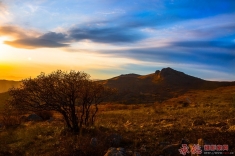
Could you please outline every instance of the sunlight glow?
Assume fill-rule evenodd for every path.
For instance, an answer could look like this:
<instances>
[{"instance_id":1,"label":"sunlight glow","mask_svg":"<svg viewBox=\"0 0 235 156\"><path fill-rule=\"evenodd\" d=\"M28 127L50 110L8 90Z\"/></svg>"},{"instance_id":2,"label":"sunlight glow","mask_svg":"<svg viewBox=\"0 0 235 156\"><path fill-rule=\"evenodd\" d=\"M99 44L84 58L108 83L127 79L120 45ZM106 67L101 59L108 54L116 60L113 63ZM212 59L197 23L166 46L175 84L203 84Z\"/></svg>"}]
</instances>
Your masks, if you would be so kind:
<instances>
[{"instance_id":1,"label":"sunlight glow","mask_svg":"<svg viewBox=\"0 0 235 156\"><path fill-rule=\"evenodd\" d=\"M4 37L0 37L0 61L4 59L6 56L7 58L7 47L4 43L4 41L8 38Z\"/></svg>"}]
</instances>

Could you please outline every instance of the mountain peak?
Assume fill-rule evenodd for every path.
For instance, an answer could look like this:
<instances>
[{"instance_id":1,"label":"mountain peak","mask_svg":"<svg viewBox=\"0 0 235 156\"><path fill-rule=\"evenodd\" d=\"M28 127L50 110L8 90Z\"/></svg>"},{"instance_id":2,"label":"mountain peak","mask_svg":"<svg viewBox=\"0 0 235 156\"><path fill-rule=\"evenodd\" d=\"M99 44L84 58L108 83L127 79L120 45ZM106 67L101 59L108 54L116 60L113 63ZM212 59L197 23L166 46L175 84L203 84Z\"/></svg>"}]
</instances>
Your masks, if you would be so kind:
<instances>
[{"instance_id":1,"label":"mountain peak","mask_svg":"<svg viewBox=\"0 0 235 156\"><path fill-rule=\"evenodd\" d=\"M182 72L180 72L173 69L169 67L165 68L163 68L160 73L162 77L163 76L164 77L170 75L174 75L185 74Z\"/></svg>"},{"instance_id":2,"label":"mountain peak","mask_svg":"<svg viewBox=\"0 0 235 156\"><path fill-rule=\"evenodd\" d=\"M162 71L177 71L169 67L166 68L162 68L161 72Z\"/></svg>"},{"instance_id":3,"label":"mountain peak","mask_svg":"<svg viewBox=\"0 0 235 156\"><path fill-rule=\"evenodd\" d=\"M164 68L160 71L161 70L157 70L156 69L155 74L160 76L161 77L167 77L171 75L171 76L176 75L183 75L184 73L173 69L169 67L165 68Z\"/></svg>"}]
</instances>

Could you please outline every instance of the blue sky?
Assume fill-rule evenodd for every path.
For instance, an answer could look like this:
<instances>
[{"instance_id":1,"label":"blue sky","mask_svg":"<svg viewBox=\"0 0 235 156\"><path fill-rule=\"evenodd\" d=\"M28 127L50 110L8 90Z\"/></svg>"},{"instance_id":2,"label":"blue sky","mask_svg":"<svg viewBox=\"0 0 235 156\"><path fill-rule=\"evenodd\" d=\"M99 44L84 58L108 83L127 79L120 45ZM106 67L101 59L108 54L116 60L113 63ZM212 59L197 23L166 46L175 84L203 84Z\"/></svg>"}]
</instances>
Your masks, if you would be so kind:
<instances>
[{"instance_id":1,"label":"blue sky","mask_svg":"<svg viewBox=\"0 0 235 156\"><path fill-rule=\"evenodd\" d=\"M1 69L0 79L11 79L18 80L28 77L33 77L43 72L50 72L57 69L68 70L80 70L89 73L93 79L104 79L127 73L148 74L165 67L170 67L194 76L209 80L222 80L235 81L235 1L231 0L142 0L134 1L100 0L39 0L35 1L29 0L0 0L0 71Z\"/></svg>"}]
</instances>

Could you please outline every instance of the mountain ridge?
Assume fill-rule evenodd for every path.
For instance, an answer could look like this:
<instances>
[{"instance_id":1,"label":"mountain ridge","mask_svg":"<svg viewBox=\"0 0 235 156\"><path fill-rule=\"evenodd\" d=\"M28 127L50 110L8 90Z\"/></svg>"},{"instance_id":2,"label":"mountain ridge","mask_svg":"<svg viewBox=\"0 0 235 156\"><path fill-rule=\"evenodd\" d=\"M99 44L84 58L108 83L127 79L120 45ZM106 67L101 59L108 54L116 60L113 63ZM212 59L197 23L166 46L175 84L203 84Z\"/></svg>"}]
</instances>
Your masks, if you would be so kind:
<instances>
[{"instance_id":1,"label":"mountain ridge","mask_svg":"<svg viewBox=\"0 0 235 156\"><path fill-rule=\"evenodd\" d=\"M185 93L190 90L206 90L215 89L220 87L231 86L235 85L235 81L231 82L223 82L203 80L203 79L188 75L182 72L173 69L168 67L161 70L157 70L153 73L145 75L131 74L122 75L105 80L98 81L102 83L107 86L115 88L118 90L118 93L111 101L119 100L115 102L126 103L140 103L147 102L151 103L157 101L161 102L170 98L178 96L181 94Z\"/></svg>"},{"instance_id":2,"label":"mountain ridge","mask_svg":"<svg viewBox=\"0 0 235 156\"><path fill-rule=\"evenodd\" d=\"M161 102L166 100L170 98L176 97L187 92L191 90L208 90L215 89L221 87L231 86L235 86L235 81L230 82L226 81L213 81L203 80L203 79L188 75L182 72L173 69L169 67L158 70L152 73L145 75L141 75L133 73L128 74L124 74L111 78L104 80L95 80L95 82L101 83L109 87L115 88L118 90L117 94L110 98L109 101L113 102L122 103L146 103ZM0 80L0 93L8 91L9 88L14 87L18 87L21 83L20 81L16 81Z\"/></svg>"}]
</instances>

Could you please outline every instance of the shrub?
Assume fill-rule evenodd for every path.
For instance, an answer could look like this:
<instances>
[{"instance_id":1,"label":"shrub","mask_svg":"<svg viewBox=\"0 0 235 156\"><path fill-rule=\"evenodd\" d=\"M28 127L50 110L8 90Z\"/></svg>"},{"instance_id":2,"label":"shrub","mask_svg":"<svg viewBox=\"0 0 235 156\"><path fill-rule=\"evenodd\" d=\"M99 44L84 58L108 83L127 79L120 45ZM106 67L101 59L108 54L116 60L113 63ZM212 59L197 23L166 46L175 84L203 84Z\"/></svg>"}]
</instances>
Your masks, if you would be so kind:
<instances>
[{"instance_id":1,"label":"shrub","mask_svg":"<svg viewBox=\"0 0 235 156\"><path fill-rule=\"evenodd\" d=\"M6 104L4 110L1 115L1 123L2 123L4 127L8 128L15 127L19 126L21 122L20 119L21 112L18 111L18 110L11 106Z\"/></svg>"},{"instance_id":2,"label":"shrub","mask_svg":"<svg viewBox=\"0 0 235 156\"><path fill-rule=\"evenodd\" d=\"M103 84L89 80L89 75L83 72L75 71L65 72L58 70L48 75L42 73L34 79L30 78L22 80L22 85L18 88L13 88L9 91L10 99L10 104L20 110L32 111L33 112L49 110L50 111L55 111L63 116L67 126L71 131L75 132L79 132L81 127L84 126L93 125L94 123L95 117L98 110L98 105L108 96L115 92L113 89L106 87ZM47 115L43 115L42 118L47 118Z\"/></svg>"}]
</instances>

